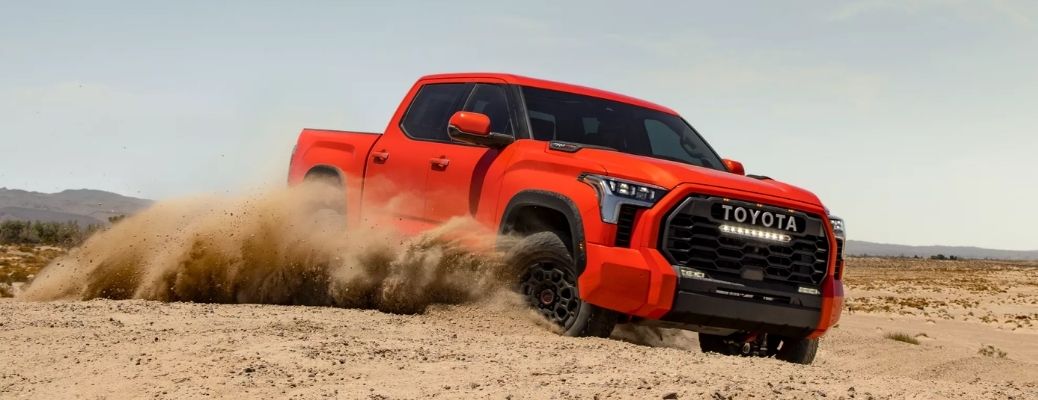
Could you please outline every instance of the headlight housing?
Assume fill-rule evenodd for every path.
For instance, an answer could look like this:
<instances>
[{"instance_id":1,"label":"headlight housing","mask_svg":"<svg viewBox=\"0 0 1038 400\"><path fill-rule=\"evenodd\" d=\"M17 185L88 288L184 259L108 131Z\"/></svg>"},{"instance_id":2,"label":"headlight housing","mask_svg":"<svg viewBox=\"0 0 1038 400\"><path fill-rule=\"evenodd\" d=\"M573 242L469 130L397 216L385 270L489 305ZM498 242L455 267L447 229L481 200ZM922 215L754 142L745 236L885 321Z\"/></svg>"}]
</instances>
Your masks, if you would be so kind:
<instances>
[{"instance_id":1,"label":"headlight housing","mask_svg":"<svg viewBox=\"0 0 1038 400\"><path fill-rule=\"evenodd\" d=\"M591 186L596 190L600 203L600 212L603 222L615 224L618 220L621 206L627 204L641 207L650 208L667 193L667 189L658 186L617 178L601 175L585 173L579 176L578 180Z\"/></svg>"},{"instance_id":2,"label":"headlight housing","mask_svg":"<svg viewBox=\"0 0 1038 400\"><path fill-rule=\"evenodd\" d=\"M846 230L845 223L843 219L833 215L829 215L829 219L831 223L834 234L837 238L845 240L846 238Z\"/></svg>"}]
</instances>

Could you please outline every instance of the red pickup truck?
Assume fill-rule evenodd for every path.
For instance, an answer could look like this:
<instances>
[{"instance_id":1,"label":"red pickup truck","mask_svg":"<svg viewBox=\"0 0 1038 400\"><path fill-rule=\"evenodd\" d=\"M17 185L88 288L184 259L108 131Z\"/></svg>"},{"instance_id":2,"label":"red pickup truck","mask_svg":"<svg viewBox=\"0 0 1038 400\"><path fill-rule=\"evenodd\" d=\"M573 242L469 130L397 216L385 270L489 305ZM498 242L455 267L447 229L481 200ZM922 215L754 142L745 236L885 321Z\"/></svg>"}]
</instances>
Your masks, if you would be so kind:
<instances>
[{"instance_id":1,"label":"red pickup truck","mask_svg":"<svg viewBox=\"0 0 1038 400\"><path fill-rule=\"evenodd\" d=\"M652 324L698 331L703 351L779 358L790 362L811 363L820 337L839 320L843 301L843 220L833 217L813 193L763 176L746 175L740 162L721 158L687 122L670 108L611 92L509 74L489 73L461 73L424 76L407 92L383 134L304 128L291 158L289 184L320 178L340 184L344 192L347 224L361 223L366 210L379 208L410 192L406 207L394 207L394 220L404 231L419 232L457 216L469 216L499 232L524 237L527 244L512 260L524 271L516 286L530 304L571 336L608 336L616 323Z\"/></svg>"}]
</instances>

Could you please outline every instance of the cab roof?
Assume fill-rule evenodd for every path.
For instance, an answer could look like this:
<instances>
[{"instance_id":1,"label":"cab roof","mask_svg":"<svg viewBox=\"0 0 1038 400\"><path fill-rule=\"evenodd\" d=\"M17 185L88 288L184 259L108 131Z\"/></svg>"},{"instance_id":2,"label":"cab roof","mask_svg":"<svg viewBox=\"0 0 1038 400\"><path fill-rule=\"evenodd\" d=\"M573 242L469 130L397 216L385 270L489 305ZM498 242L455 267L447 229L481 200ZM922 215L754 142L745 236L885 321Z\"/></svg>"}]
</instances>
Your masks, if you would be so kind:
<instances>
[{"instance_id":1,"label":"cab roof","mask_svg":"<svg viewBox=\"0 0 1038 400\"><path fill-rule=\"evenodd\" d=\"M625 103L674 115L679 115L674 110L651 102L620 94L603 90L582 86L528 77L514 74L502 73L475 72L473 73L449 73L428 75L421 77L419 81L443 79L488 78L499 79L511 84L572 93Z\"/></svg>"}]
</instances>

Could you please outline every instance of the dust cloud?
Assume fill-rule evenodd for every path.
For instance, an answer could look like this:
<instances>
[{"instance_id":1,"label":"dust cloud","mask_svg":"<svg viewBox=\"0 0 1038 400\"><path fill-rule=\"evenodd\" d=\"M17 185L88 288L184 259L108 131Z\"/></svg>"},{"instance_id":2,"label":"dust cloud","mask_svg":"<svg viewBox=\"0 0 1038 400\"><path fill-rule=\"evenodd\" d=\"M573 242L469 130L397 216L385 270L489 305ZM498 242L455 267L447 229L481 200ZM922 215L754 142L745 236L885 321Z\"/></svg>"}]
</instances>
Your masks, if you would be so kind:
<instances>
[{"instance_id":1,"label":"dust cloud","mask_svg":"<svg viewBox=\"0 0 1038 400\"><path fill-rule=\"evenodd\" d=\"M471 219L455 219L417 236L407 236L386 227L345 227L343 216L320 205L337 204L342 190L316 183L238 198L208 197L162 202L99 233L76 249L46 267L18 298L33 301L106 298L223 303L250 303L368 308L395 313L421 313L429 304L469 302L485 298L514 282L505 271L502 253L496 249L497 235Z\"/></svg>"}]
</instances>

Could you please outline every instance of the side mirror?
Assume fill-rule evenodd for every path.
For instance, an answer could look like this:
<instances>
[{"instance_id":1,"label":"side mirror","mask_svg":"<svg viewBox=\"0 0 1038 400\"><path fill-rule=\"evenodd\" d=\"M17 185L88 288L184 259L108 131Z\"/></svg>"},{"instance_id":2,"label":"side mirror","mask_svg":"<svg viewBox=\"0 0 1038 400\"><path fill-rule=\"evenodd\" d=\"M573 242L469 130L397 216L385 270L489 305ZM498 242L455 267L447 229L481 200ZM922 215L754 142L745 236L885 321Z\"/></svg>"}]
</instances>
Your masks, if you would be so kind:
<instances>
[{"instance_id":1,"label":"side mirror","mask_svg":"<svg viewBox=\"0 0 1038 400\"><path fill-rule=\"evenodd\" d=\"M729 159L722 159L723 163L728 172L735 174L741 175L745 175L745 171L742 163L741 162Z\"/></svg>"},{"instance_id":2,"label":"side mirror","mask_svg":"<svg viewBox=\"0 0 1038 400\"><path fill-rule=\"evenodd\" d=\"M514 138L510 135L491 132L490 129L491 122L488 116L480 113L463 111L458 111L450 117L448 124L448 134L451 139L458 142L495 148L503 147L513 142Z\"/></svg>"}]
</instances>

